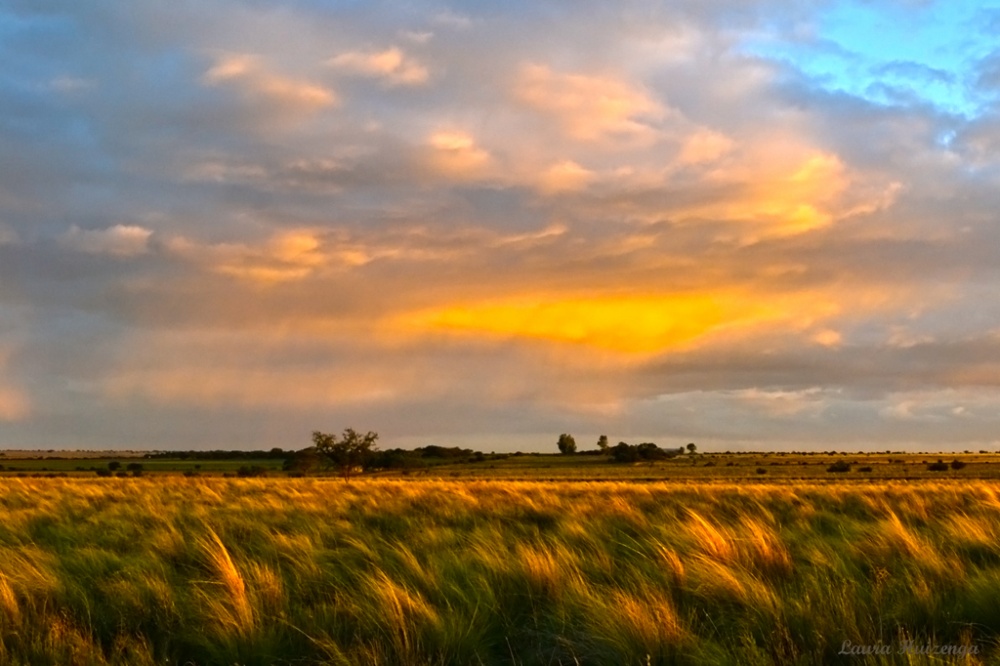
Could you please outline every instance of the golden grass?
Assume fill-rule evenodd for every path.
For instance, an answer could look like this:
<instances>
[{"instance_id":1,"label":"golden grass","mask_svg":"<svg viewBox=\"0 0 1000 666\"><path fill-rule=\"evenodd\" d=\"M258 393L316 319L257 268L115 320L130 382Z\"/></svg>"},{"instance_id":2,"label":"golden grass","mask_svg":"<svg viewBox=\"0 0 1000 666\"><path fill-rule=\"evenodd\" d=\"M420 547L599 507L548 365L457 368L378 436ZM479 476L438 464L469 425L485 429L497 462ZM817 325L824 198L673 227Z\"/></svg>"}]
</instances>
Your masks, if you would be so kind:
<instances>
[{"instance_id":1,"label":"golden grass","mask_svg":"<svg viewBox=\"0 0 1000 666\"><path fill-rule=\"evenodd\" d=\"M202 589L200 595L207 611L206 619L219 634L235 634L241 636L249 635L254 629L257 623L256 614L249 598L247 587L243 575L236 566L227 548L218 535L211 529L198 542L198 546L202 553L212 578L199 583L212 586Z\"/></svg>"},{"instance_id":2,"label":"golden grass","mask_svg":"<svg viewBox=\"0 0 1000 666\"><path fill-rule=\"evenodd\" d=\"M0 663L152 664L157 663L351 663L364 664L509 663L740 663L828 663L844 639L856 644L892 641L900 635L978 645L984 662L998 656L1000 573L1000 496L991 483L788 484L452 481L172 478L169 485L150 479L15 479L0 484Z\"/></svg>"}]
</instances>

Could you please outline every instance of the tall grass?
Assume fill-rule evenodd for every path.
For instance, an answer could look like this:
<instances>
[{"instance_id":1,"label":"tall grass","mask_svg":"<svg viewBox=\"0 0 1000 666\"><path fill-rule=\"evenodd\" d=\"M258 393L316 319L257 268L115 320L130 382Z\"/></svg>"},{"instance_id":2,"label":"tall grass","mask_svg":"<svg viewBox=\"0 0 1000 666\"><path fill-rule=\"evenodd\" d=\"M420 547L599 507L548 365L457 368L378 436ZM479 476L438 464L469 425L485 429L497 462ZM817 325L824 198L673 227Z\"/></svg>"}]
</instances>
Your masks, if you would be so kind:
<instances>
[{"instance_id":1,"label":"tall grass","mask_svg":"<svg viewBox=\"0 0 1000 666\"><path fill-rule=\"evenodd\" d=\"M17 479L4 479L0 488L0 664L399 664L850 664L995 663L1000 657L1000 496L991 484L740 485L703 483L662 484L458 481L392 481L300 479ZM974 648L969 657L894 653L906 645ZM893 654L843 655L845 641L854 646L889 646Z\"/></svg>"}]
</instances>

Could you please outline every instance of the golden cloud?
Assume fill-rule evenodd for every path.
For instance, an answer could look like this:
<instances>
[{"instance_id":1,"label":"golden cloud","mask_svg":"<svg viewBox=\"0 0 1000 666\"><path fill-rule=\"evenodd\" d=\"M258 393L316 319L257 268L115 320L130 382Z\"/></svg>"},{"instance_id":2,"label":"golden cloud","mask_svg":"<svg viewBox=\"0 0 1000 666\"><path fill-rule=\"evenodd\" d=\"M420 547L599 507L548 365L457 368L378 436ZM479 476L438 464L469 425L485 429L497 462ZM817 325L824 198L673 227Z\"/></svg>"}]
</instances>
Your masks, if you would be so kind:
<instances>
[{"instance_id":1,"label":"golden cloud","mask_svg":"<svg viewBox=\"0 0 1000 666\"><path fill-rule=\"evenodd\" d=\"M333 91L328 88L307 81L281 76L270 72L256 56L245 54L230 54L222 57L202 76L202 83L211 86L227 85L236 87L249 96L269 99L279 103L288 108L304 112L311 112L337 103L337 98Z\"/></svg>"},{"instance_id":2,"label":"golden cloud","mask_svg":"<svg viewBox=\"0 0 1000 666\"><path fill-rule=\"evenodd\" d=\"M729 332L744 332L763 325L794 322L801 328L811 327L816 319L830 316L839 309L833 302L811 295L770 297L737 290L721 291L704 293L579 296L536 295L465 304L447 305L395 317L392 324L394 328L419 334L438 333L547 341L552 343L576 345L626 354L652 354L683 348L711 335Z\"/></svg>"},{"instance_id":3,"label":"golden cloud","mask_svg":"<svg viewBox=\"0 0 1000 666\"><path fill-rule=\"evenodd\" d=\"M731 151L736 144L733 140L721 133L702 128L685 138L678 159L680 164L699 164L714 161Z\"/></svg>"},{"instance_id":4,"label":"golden cloud","mask_svg":"<svg viewBox=\"0 0 1000 666\"><path fill-rule=\"evenodd\" d=\"M170 238L164 245L173 254L201 265L213 272L265 284L270 284L304 279L320 268L338 259L359 264L354 252L347 251L346 256L339 257L332 253L323 251L318 236L310 230L294 230L278 234L257 247L240 243L200 244L182 237Z\"/></svg>"},{"instance_id":5,"label":"golden cloud","mask_svg":"<svg viewBox=\"0 0 1000 666\"><path fill-rule=\"evenodd\" d=\"M596 174L571 160L565 160L552 165L542 172L537 180L537 186L540 191L546 194L553 194L561 192L569 192L582 190L596 179Z\"/></svg>"},{"instance_id":6,"label":"golden cloud","mask_svg":"<svg viewBox=\"0 0 1000 666\"><path fill-rule=\"evenodd\" d=\"M534 109L551 115L570 136L578 140L591 141L608 138L650 139L656 132L646 119L665 115L665 108L645 92L626 83L609 77L559 73L546 66L533 64L522 67L514 91L516 99Z\"/></svg>"},{"instance_id":7,"label":"golden cloud","mask_svg":"<svg viewBox=\"0 0 1000 666\"><path fill-rule=\"evenodd\" d=\"M492 160L489 152L478 146L474 138L468 133L458 130L441 130L432 134L428 140L428 144L432 150L430 161L431 166L437 171L453 178L460 179L471 179L481 176Z\"/></svg>"},{"instance_id":8,"label":"golden cloud","mask_svg":"<svg viewBox=\"0 0 1000 666\"><path fill-rule=\"evenodd\" d=\"M390 85L417 85L425 83L429 77L429 73L426 67L411 58L407 57L398 47L392 47L379 52L362 52L354 51L341 54L327 61L330 66L363 76L367 76L381 79Z\"/></svg>"},{"instance_id":9,"label":"golden cloud","mask_svg":"<svg viewBox=\"0 0 1000 666\"><path fill-rule=\"evenodd\" d=\"M708 181L732 186L732 195L715 201L700 203L680 212L685 216L704 217L754 223L747 231L750 237L794 235L825 227L837 220L886 208L892 204L901 186L876 175L859 173L849 168L837 155L804 149L783 156L778 148L769 156L765 146L747 146L737 161L709 172Z\"/></svg>"}]
</instances>

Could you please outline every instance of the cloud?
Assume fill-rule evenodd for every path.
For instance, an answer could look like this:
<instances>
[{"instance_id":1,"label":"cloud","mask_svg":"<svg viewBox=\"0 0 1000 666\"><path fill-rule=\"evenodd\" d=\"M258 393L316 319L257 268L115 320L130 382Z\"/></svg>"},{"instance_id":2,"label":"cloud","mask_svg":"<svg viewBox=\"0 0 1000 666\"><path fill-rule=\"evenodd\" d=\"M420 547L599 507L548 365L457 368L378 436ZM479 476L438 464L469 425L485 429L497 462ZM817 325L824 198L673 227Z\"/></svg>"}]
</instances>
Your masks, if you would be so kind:
<instances>
[{"instance_id":1,"label":"cloud","mask_svg":"<svg viewBox=\"0 0 1000 666\"><path fill-rule=\"evenodd\" d=\"M684 139L681 151L678 157L679 164L700 164L714 161L730 152L735 147L735 142L731 139L720 133L705 129L700 129Z\"/></svg>"},{"instance_id":2,"label":"cloud","mask_svg":"<svg viewBox=\"0 0 1000 666\"><path fill-rule=\"evenodd\" d=\"M488 151L478 146L473 136L461 130L444 129L435 132L429 137L427 142L432 151L430 155L430 163L434 169L450 177L462 180L474 179L482 175L491 162L491 157Z\"/></svg>"},{"instance_id":3,"label":"cloud","mask_svg":"<svg viewBox=\"0 0 1000 666\"><path fill-rule=\"evenodd\" d=\"M8 377L12 348L12 344L5 344L0 349L0 422L15 422L23 420L30 416L32 411L31 401L28 394L13 384ZM0 309L0 316L4 311Z\"/></svg>"},{"instance_id":4,"label":"cloud","mask_svg":"<svg viewBox=\"0 0 1000 666\"><path fill-rule=\"evenodd\" d=\"M77 445L139 439L165 447L233 445L285 446L313 428L370 424L388 443L487 442L491 448L552 448L552 431L714 445L862 443L995 441L995 405L1000 248L994 60L987 30L970 43L946 21L932 25L942 47L915 52L908 41L869 51L826 20L833 8L725 0L644 5L586 3L481 5L458 15L421 0L408 5L293 3L274 9L255 3L161 5L138 0L127 11L63 2L18 4L9 47L0 92L0 151L18 158L0 164L0 335L19 341L0 381L0 429L11 445ZM899 16L877 2L864 11L887 22ZM874 72L884 88L866 90Z\"/></svg>"},{"instance_id":5,"label":"cloud","mask_svg":"<svg viewBox=\"0 0 1000 666\"><path fill-rule=\"evenodd\" d=\"M149 249L149 242L153 232L140 226L119 224L103 229L86 230L74 225L58 238L59 245L69 250L91 254L102 254L120 257L133 257L147 253Z\"/></svg>"},{"instance_id":6,"label":"cloud","mask_svg":"<svg viewBox=\"0 0 1000 666\"><path fill-rule=\"evenodd\" d=\"M590 183L594 182L597 177L594 173L571 160L565 160L554 164L543 171L538 178L538 186L541 191L547 194L553 194L561 192L582 190Z\"/></svg>"},{"instance_id":7,"label":"cloud","mask_svg":"<svg viewBox=\"0 0 1000 666\"><path fill-rule=\"evenodd\" d=\"M346 251L336 255L321 250L321 240L309 230L291 230L274 236L262 245L254 246L243 243L200 244L179 236L169 240L165 245L168 252L181 258L192 261L209 271L262 284L272 284L305 279L315 272L336 259L350 264L363 263L366 257L355 252Z\"/></svg>"},{"instance_id":8,"label":"cloud","mask_svg":"<svg viewBox=\"0 0 1000 666\"><path fill-rule=\"evenodd\" d=\"M0 223L0 246L5 245L12 245L18 243L19 237L16 231L9 227Z\"/></svg>"},{"instance_id":9,"label":"cloud","mask_svg":"<svg viewBox=\"0 0 1000 666\"><path fill-rule=\"evenodd\" d=\"M781 298L757 296L751 293L736 291L729 293L587 295L583 296L538 294L484 303L453 304L423 312L405 314L399 320L399 327L417 331L460 333L546 341L557 344L579 345L626 354L653 355L693 347L715 335L729 336L737 332L744 334L760 327L785 327L800 322L813 327L816 317L823 318L836 311L837 306L813 295L798 297L792 295Z\"/></svg>"},{"instance_id":10,"label":"cloud","mask_svg":"<svg viewBox=\"0 0 1000 666\"><path fill-rule=\"evenodd\" d=\"M24 393L10 387L0 386L0 421L18 421L27 417L31 411L30 401Z\"/></svg>"},{"instance_id":11,"label":"cloud","mask_svg":"<svg viewBox=\"0 0 1000 666\"><path fill-rule=\"evenodd\" d=\"M514 89L515 98L525 105L549 116L557 122L559 128L575 139L589 141L604 139L619 140L651 140L657 133L652 123L666 114L667 110L647 93L620 80L604 76L560 73L546 65L529 64L521 67Z\"/></svg>"},{"instance_id":12,"label":"cloud","mask_svg":"<svg viewBox=\"0 0 1000 666\"><path fill-rule=\"evenodd\" d=\"M340 54L330 59L327 63L332 67L363 76L381 79L388 85L412 86L426 83L429 77L428 69L411 58L407 57L398 47L394 46L379 52L368 52L352 51Z\"/></svg>"},{"instance_id":13,"label":"cloud","mask_svg":"<svg viewBox=\"0 0 1000 666\"><path fill-rule=\"evenodd\" d=\"M218 57L214 65L205 72L201 80L204 85L214 87L227 87L240 91L249 101L267 101L289 111L308 114L338 103L337 96L330 88L307 81L278 75L269 71L258 56L247 54L227 54Z\"/></svg>"}]
</instances>

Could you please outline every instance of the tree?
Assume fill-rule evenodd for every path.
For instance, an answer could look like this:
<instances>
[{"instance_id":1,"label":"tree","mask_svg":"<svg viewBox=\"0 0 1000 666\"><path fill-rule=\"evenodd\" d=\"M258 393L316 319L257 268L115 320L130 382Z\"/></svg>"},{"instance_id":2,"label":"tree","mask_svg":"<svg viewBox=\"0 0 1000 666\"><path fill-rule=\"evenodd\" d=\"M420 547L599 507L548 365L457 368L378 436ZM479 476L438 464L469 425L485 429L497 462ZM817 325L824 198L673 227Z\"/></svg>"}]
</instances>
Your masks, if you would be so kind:
<instances>
[{"instance_id":1,"label":"tree","mask_svg":"<svg viewBox=\"0 0 1000 666\"><path fill-rule=\"evenodd\" d=\"M557 444L559 449L562 454L573 454L576 450L576 443L574 438L569 434L564 433L559 436Z\"/></svg>"},{"instance_id":2,"label":"tree","mask_svg":"<svg viewBox=\"0 0 1000 666\"><path fill-rule=\"evenodd\" d=\"M615 446L611 450L612 459L616 462L626 463L635 462L639 459L637 448L628 444L625 442L620 442Z\"/></svg>"},{"instance_id":3,"label":"tree","mask_svg":"<svg viewBox=\"0 0 1000 666\"><path fill-rule=\"evenodd\" d=\"M606 454L609 448L609 444L607 436L602 434L600 435L597 443L598 447L602 454Z\"/></svg>"},{"instance_id":4,"label":"tree","mask_svg":"<svg viewBox=\"0 0 1000 666\"><path fill-rule=\"evenodd\" d=\"M378 437L377 433L369 431L366 435L362 435L351 428L346 428L339 441L336 435L313 431L312 438L317 452L322 455L334 466L338 468L343 476L347 478L359 468L363 470L369 467L374 453L377 449L375 443Z\"/></svg>"},{"instance_id":5,"label":"tree","mask_svg":"<svg viewBox=\"0 0 1000 666\"><path fill-rule=\"evenodd\" d=\"M697 448L695 443L690 443L686 446L688 453L693 454L696 452Z\"/></svg>"}]
</instances>

